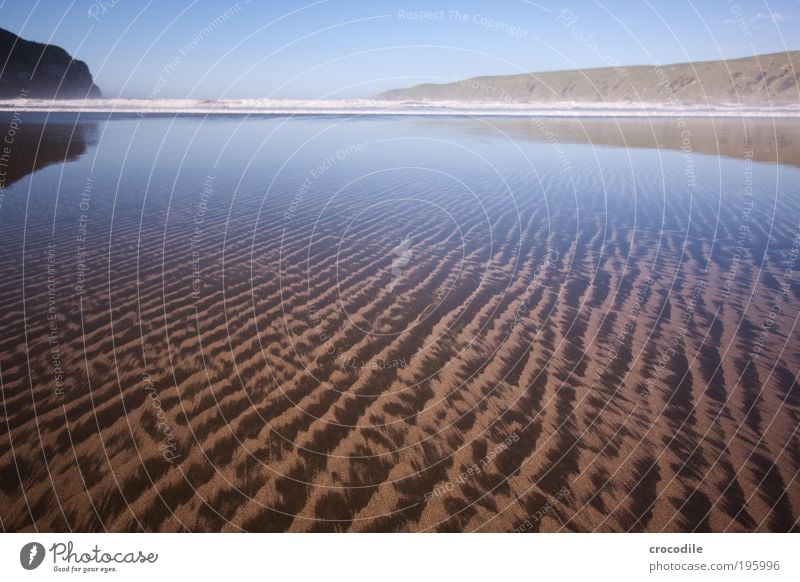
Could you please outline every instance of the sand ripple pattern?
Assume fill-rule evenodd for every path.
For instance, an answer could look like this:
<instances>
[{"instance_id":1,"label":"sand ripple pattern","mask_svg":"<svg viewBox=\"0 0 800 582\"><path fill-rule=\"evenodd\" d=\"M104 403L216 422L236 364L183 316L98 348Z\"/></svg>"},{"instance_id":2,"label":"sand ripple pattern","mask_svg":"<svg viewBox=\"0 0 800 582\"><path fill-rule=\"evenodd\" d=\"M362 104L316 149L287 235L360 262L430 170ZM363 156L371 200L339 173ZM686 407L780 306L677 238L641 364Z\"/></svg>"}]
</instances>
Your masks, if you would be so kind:
<instances>
[{"instance_id":1,"label":"sand ripple pattern","mask_svg":"<svg viewBox=\"0 0 800 582\"><path fill-rule=\"evenodd\" d=\"M794 531L800 518L800 402L798 334L800 219L800 171L786 166L689 152L563 144L556 139L513 136L482 121L332 120L113 120L99 124L88 150L9 184L0 211L0 381L0 516L3 531Z\"/></svg>"}]
</instances>

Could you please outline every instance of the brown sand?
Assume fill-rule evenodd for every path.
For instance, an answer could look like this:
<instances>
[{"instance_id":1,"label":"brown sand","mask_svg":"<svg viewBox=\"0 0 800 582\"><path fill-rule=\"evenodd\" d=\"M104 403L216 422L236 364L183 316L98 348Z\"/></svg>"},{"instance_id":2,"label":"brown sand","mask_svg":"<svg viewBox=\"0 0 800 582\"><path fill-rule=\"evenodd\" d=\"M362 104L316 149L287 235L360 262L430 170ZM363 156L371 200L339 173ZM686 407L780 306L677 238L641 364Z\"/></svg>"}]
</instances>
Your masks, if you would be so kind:
<instances>
[{"instance_id":1,"label":"brown sand","mask_svg":"<svg viewBox=\"0 0 800 582\"><path fill-rule=\"evenodd\" d=\"M758 358L750 356L781 279L787 247L769 250L760 276L755 258L763 255L770 208L760 209L729 295L724 288L740 217L736 200L719 208L713 196L694 200L692 230L630 228L625 212L605 213L589 201L579 214L571 203L521 205L518 221L507 197L497 196L489 209L490 226L467 197L441 202L463 231L427 204L395 204L390 212L363 213L349 232L346 222L329 211L311 236L310 223L283 233L279 201L258 219L254 212L209 212L201 248L203 279L199 295L192 297L191 208L165 219L152 211L142 222L119 220L108 248L111 202L93 201L94 242L86 252L90 271L84 295L75 292L74 228L57 229L58 266L55 271L60 359L65 371L64 397L55 398L48 330L48 224L28 224L24 280L17 242L0 270L3 423L0 427L0 513L5 531L345 531L788 531L796 528L800 509L798 419L800 396L795 327L797 290L794 286ZM144 374L149 374L181 457L166 463L159 448L164 441ZM390 289L399 233L410 223L417 228L413 256ZM800 216L797 198L783 196L777 216ZM777 222L772 240L792 241L791 221ZM662 208L656 198L637 211L659 223ZM681 215L686 199L668 200L668 212ZM711 264L709 224L720 228ZM3 240L22 240L10 220ZM366 188L342 204L370 195Z\"/></svg>"}]
</instances>

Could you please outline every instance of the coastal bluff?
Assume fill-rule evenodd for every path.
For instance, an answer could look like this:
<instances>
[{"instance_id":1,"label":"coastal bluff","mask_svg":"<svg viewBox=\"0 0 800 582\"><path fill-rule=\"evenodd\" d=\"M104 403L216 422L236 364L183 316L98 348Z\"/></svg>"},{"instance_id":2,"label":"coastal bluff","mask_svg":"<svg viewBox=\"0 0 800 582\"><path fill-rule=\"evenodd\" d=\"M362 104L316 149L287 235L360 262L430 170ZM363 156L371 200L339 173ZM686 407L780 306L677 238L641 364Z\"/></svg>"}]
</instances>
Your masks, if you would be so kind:
<instances>
[{"instance_id":1,"label":"coastal bluff","mask_svg":"<svg viewBox=\"0 0 800 582\"><path fill-rule=\"evenodd\" d=\"M23 96L28 98L49 99L76 99L101 97L100 89L94 83L93 78L86 63L75 59L66 51L60 47L26 40L7 30L0 28L0 99L11 99Z\"/></svg>"}]
</instances>

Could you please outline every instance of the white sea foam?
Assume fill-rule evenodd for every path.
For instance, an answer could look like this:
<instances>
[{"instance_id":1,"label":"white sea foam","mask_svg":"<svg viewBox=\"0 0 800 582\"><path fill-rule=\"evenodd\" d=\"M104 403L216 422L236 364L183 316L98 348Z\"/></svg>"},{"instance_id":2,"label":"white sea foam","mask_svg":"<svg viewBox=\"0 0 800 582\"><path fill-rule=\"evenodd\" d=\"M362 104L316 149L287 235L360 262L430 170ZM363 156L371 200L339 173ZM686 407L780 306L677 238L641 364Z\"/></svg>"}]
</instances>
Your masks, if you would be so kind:
<instances>
[{"instance_id":1,"label":"white sea foam","mask_svg":"<svg viewBox=\"0 0 800 582\"><path fill-rule=\"evenodd\" d=\"M787 117L800 118L800 105L780 106L758 106L731 104L697 105L604 102L600 103L566 102L530 103L431 101L331 100L228 99L218 100L164 99L132 99L48 100L25 99L21 100L0 100L0 111L78 112L87 113L141 113L211 115L393 115L480 116L595 117Z\"/></svg>"}]
</instances>

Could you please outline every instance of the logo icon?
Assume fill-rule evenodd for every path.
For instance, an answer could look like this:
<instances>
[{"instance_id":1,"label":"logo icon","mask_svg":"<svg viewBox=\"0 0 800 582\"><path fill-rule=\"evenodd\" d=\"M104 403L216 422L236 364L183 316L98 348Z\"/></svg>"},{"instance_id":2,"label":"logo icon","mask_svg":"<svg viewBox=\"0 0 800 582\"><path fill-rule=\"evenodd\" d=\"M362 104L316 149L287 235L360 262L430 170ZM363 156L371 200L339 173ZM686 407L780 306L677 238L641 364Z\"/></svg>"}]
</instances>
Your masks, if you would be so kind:
<instances>
[{"instance_id":1,"label":"logo icon","mask_svg":"<svg viewBox=\"0 0 800 582\"><path fill-rule=\"evenodd\" d=\"M30 542L23 546L20 552L20 562L23 568L27 570L33 570L40 566L45 557L45 549L42 544L35 542Z\"/></svg>"},{"instance_id":2,"label":"logo icon","mask_svg":"<svg viewBox=\"0 0 800 582\"><path fill-rule=\"evenodd\" d=\"M398 258L393 259L391 269L392 279L388 288L391 293L400 278L402 277L404 268L409 264L412 256L412 252L410 248L411 244L410 236L406 235L397 246L392 249L392 254Z\"/></svg>"}]
</instances>

